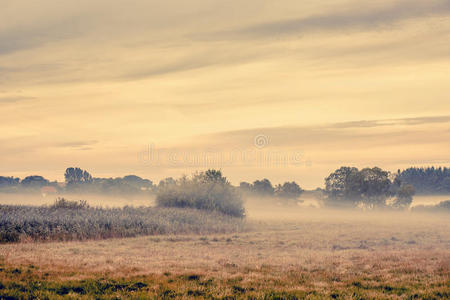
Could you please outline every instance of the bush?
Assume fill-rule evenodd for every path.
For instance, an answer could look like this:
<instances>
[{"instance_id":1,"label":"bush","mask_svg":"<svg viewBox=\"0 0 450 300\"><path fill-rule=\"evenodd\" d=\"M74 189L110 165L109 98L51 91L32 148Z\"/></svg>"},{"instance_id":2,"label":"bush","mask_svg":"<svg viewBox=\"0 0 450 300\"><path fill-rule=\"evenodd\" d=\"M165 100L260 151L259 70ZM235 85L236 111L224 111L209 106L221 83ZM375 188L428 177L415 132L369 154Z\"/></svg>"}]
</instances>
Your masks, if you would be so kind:
<instances>
[{"instance_id":1,"label":"bush","mask_svg":"<svg viewBox=\"0 0 450 300\"><path fill-rule=\"evenodd\" d=\"M84 200L80 200L76 201L72 200L66 200L65 198L59 197L55 200L55 201L53 205L51 205L51 208L60 209L84 209L90 207L86 204L88 203Z\"/></svg>"},{"instance_id":2,"label":"bush","mask_svg":"<svg viewBox=\"0 0 450 300\"><path fill-rule=\"evenodd\" d=\"M172 207L193 208L205 210L216 211L228 215L238 217L244 217L245 213L241 196L238 190L229 183L225 177L223 177L221 171L213 170L194 174L189 178L183 177L168 184L163 185L158 191L156 201L158 206L165 207Z\"/></svg>"}]
</instances>

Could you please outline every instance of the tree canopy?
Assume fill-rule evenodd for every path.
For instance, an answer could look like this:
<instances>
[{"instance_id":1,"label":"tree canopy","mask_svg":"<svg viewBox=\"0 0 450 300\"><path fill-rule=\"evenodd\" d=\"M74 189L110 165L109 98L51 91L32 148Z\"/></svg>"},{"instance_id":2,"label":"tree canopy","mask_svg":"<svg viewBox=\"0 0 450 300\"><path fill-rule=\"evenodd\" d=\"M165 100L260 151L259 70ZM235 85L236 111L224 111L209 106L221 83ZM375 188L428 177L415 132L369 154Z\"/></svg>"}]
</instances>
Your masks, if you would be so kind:
<instances>
[{"instance_id":1,"label":"tree canopy","mask_svg":"<svg viewBox=\"0 0 450 300\"><path fill-rule=\"evenodd\" d=\"M76 168L71 167L66 169L64 176L65 178L66 184L73 184L88 183L92 183L93 179L91 174L85 170L83 170L80 168L76 167Z\"/></svg>"},{"instance_id":2,"label":"tree canopy","mask_svg":"<svg viewBox=\"0 0 450 300\"><path fill-rule=\"evenodd\" d=\"M371 168L366 168L359 170L354 167L341 167L329 175L325 180L325 191L327 196L326 200L327 204L336 206L354 206L361 205L368 208L384 207L389 204L396 207L406 207L411 204L414 193L414 187L403 183L398 177L393 176L388 172L377 167ZM387 200L394 199L391 203Z\"/></svg>"}]
</instances>

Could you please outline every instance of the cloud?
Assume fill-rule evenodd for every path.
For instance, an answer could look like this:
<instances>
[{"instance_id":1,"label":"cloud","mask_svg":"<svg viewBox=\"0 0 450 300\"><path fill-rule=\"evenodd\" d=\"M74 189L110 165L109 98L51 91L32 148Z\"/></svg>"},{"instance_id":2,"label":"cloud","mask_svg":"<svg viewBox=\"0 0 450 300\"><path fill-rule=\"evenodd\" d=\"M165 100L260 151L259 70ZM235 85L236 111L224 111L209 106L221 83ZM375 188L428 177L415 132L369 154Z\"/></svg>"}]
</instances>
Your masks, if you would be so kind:
<instances>
[{"instance_id":1,"label":"cloud","mask_svg":"<svg viewBox=\"0 0 450 300\"><path fill-rule=\"evenodd\" d=\"M268 22L250 26L234 30L218 32L211 34L212 36L228 38L251 37L269 37L292 34L301 34L316 31L330 31L372 29L392 25L409 19L441 15L448 15L450 12L450 1L446 0L431 0L427 1L411 0L406 1L401 1L393 4L375 8L357 9L352 9L342 12L335 12L324 14L320 14L299 18Z\"/></svg>"},{"instance_id":2,"label":"cloud","mask_svg":"<svg viewBox=\"0 0 450 300\"><path fill-rule=\"evenodd\" d=\"M4 138L0 139L0 143L3 145L2 154L10 155L14 155L22 153L41 152L47 151L46 149L54 148L59 149L66 148L72 150L83 150L92 149L92 145L98 144L98 140L72 140L60 142L55 142L56 138L49 136L42 137L34 135L24 136L26 135L9 138Z\"/></svg>"},{"instance_id":3,"label":"cloud","mask_svg":"<svg viewBox=\"0 0 450 300\"><path fill-rule=\"evenodd\" d=\"M376 120L366 120L350 122L345 122L312 126L294 126L259 128L223 132L196 137L193 144L196 149L209 148L213 150L222 149L229 149L231 145L238 145L242 147L254 147L254 138L261 135L266 137L271 147L277 148L304 147L319 149L316 147L330 147L330 149L368 149L372 147L400 145L423 144L444 143L450 138L447 125L450 121L450 116L432 116L428 117ZM428 129L424 126L431 124L443 124L436 129ZM385 129L373 131L369 129L383 127Z\"/></svg>"},{"instance_id":4,"label":"cloud","mask_svg":"<svg viewBox=\"0 0 450 300\"><path fill-rule=\"evenodd\" d=\"M190 54L179 57L174 57L168 60L155 63L153 61L149 62L148 60L137 66L132 70L127 72L117 77L122 80L136 80L174 73L194 70L212 67L219 67L242 64L264 58L266 58L271 55L268 49L255 52L250 49L244 49L234 45L227 45L213 43L189 48L179 47L172 49L175 53L185 51ZM167 49L167 56L170 58L169 49Z\"/></svg>"},{"instance_id":5,"label":"cloud","mask_svg":"<svg viewBox=\"0 0 450 300\"><path fill-rule=\"evenodd\" d=\"M74 141L59 143L55 144L54 147L69 148L79 148L80 150L84 150L91 149L91 147L87 147L87 146L91 146L98 143L98 141L96 140L89 140L87 141Z\"/></svg>"},{"instance_id":6,"label":"cloud","mask_svg":"<svg viewBox=\"0 0 450 300\"><path fill-rule=\"evenodd\" d=\"M0 104L11 103L15 103L28 100L35 99L34 97L16 96L10 96L8 97L0 97Z\"/></svg>"},{"instance_id":7,"label":"cloud","mask_svg":"<svg viewBox=\"0 0 450 300\"><path fill-rule=\"evenodd\" d=\"M172 73L187 71L208 67L220 63L219 61L209 61L206 56L202 58L198 57L188 58L179 60L174 62L166 63L165 65L155 66L140 67L139 69L128 72L117 77L122 80L137 80L156 76L160 76Z\"/></svg>"},{"instance_id":8,"label":"cloud","mask_svg":"<svg viewBox=\"0 0 450 300\"><path fill-rule=\"evenodd\" d=\"M442 45L442 36L435 37L428 32L412 39L407 35L392 40L388 37L368 43L357 38L355 43L343 43L329 42L326 48L316 42L293 44L255 42L252 38L279 35L289 35L319 30L331 30L373 28L411 18L447 14L450 10L450 0L436 0L424 1L410 0L379 5L373 4L377 8L362 10L363 5L358 1L340 5L346 11L335 11L287 20L279 12L265 13L257 18L248 18L253 13L255 2L244 5L233 1L223 6L204 0L191 5L180 3L177 4L135 1L131 4L83 1L79 6L66 1L55 6L52 1L42 1L40 14L29 8L23 18L16 12L25 10L29 4L25 1L14 10L6 13L12 15L10 24L0 30L0 59L4 57L0 79L3 84L44 84L82 82L131 81L208 68L216 70L245 64L249 62L266 62L288 59L313 63L319 59L323 66L338 58L339 62L354 62L357 66L384 65L419 57L429 61L448 56L448 45ZM282 4L299 12L301 5L294 1L287 1ZM248 40L241 42L216 40L240 37ZM323 10L324 3L315 4L314 11ZM239 18L229 13L239 7ZM205 26L206 19L211 21L210 26ZM229 24L239 24L236 30ZM263 22L274 18L280 21ZM20 51L31 49L32 54ZM201 36L209 37L206 41Z\"/></svg>"},{"instance_id":9,"label":"cloud","mask_svg":"<svg viewBox=\"0 0 450 300\"><path fill-rule=\"evenodd\" d=\"M405 118L397 119L375 120L367 120L350 122L346 122L338 123L330 125L330 128L366 128L386 126L405 125L421 125L435 123L446 123L450 122L450 116L434 116L430 117Z\"/></svg>"},{"instance_id":10,"label":"cloud","mask_svg":"<svg viewBox=\"0 0 450 300\"><path fill-rule=\"evenodd\" d=\"M68 17L62 20L55 21L38 24L33 24L26 26L19 26L0 33L0 55L10 54L19 51L40 47L48 43L58 42L79 36L87 32L92 24L89 19L83 16L76 17Z\"/></svg>"},{"instance_id":11,"label":"cloud","mask_svg":"<svg viewBox=\"0 0 450 300\"><path fill-rule=\"evenodd\" d=\"M398 119L398 120L402 121L404 124L409 125L419 125L423 124L440 123L445 123L450 122L450 116L437 116L433 117L420 117L416 118Z\"/></svg>"}]
</instances>

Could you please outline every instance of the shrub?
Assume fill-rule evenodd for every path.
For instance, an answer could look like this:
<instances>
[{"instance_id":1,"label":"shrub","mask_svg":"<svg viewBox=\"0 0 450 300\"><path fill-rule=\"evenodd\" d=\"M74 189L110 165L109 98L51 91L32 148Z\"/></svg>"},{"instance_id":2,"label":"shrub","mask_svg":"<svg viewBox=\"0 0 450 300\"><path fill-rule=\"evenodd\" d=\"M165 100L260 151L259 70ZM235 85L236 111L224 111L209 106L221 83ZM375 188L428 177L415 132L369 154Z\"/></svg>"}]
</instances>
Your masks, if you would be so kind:
<instances>
[{"instance_id":1,"label":"shrub","mask_svg":"<svg viewBox=\"0 0 450 300\"><path fill-rule=\"evenodd\" d=\"M88 208L87 202L84 200L77 200L79 201L73 200L66 200L65 198L59 197L55 200L55 201L53 205L51 205L51 208L60 209L83 209Z\"/></svg>"},{"instance_id":2,"label":"shrub","mask_svg":"<svg viewBox=\"0 0 450 300\"><path fill-rule=\"evenodd\" d=\"M213 170L194 174L190 177L183 177L168 184L163 185L158 191L156 201L158 206L165 207L172 207L193 208L205 210L216 211L228 215L238 217L244 217L245 213L241 196L238 190L229 183L225 177L223 177L221 171Z\"/></svg>"}]
</instances>

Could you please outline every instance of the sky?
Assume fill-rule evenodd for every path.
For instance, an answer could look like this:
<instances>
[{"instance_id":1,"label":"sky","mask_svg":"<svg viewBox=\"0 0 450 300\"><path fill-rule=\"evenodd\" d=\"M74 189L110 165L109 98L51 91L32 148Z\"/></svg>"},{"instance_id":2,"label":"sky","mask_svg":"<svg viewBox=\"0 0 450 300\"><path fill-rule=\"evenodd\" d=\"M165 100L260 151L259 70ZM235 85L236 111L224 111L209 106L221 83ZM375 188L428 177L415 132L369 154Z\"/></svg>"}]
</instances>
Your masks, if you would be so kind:
<instances>
[{"instance_id":1,"label":"sky","mask_svg":"<svg viewBox=\"0 0 450 300\"><path fill-rule=\"evenodd\" d=\"M275 183L294 180L306 188L320 187L328 174L343 165L360 167L378 166L391 171L412 166L450 165L450 0L276 0L217 1L213 0L116 0L33 0L0 0L0 175L19 176L39 174L53 180L63 180L64 168L74 166L89 170L95 177L112 177L134 174L157 181L168 176L176 177L209 168L220 168L233 183L268 178Z\"/></svg>"}]
</instances>

